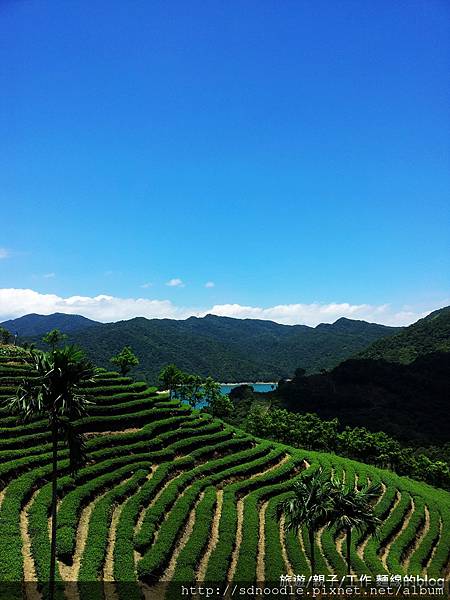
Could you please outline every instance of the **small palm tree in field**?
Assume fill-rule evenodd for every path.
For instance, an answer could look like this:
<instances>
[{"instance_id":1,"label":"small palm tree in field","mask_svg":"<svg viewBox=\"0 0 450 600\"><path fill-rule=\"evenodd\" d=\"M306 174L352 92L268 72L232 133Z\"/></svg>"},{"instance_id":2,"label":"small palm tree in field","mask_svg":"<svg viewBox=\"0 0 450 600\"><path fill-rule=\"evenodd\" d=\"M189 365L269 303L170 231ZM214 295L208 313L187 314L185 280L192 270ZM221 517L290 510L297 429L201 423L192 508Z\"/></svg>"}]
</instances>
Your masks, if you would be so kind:
<instances>
[{"instance_id":1,"label":"small palm tree in field","mask_svg":"<svg viewBox=\"0 0 450 600\"><path fill-rule=\"evenodd\" d=\"M332 509L331 496L331 482L324 474L322 468L318 468L310 474L306 473L300 480L294 483L292 496L279 503L277 508L277 512L279 520L284 514L286 530L291 530L299 534L303 525L307 527L310 549L311 574L315 575L315 535L318 530L329 522L329 517Z\"/></svg>"},{"instance_id":2,"label":"small palm tree in field","mask_svg":"<svg viewBox=\"0 0 450 600\"><path fill-rule=\"evenodd\" d=\"M351 551L352 529L369 534L375 534L378 527L381 521L374 513L373 504L375 499L379 496L381 489L381 485L376 485L366 486L359 490L352 486L348 486L341 480L337 478L333 478L331 483L332 485L332 508L329 518L329 522L337 527L338 530L344 530L346 535L346 561L348 574L351 574Z\"/></svg>"},{"instance_id":3,"label":"small palm tree in field","mask_svg":"<svg viewBox=\"0 0 450 600\"><path fill-rule=\"evenodd\" d=\"M18 415L23 420L30 420L35 418L44 417L48 419L52 442L52 463L51 546L49 584L49 599L53 600L55 589L56 544L57 510L58 448L58 440L64 439L69 449L70 468L73 475L84 462L84 446L82 437L73 425L73 420L85 415L89 401L80 387L92 379L94 372L93 365L85 357L82 351L72 346L67 346L61 349L56 348L49 352L32 351L31 356L36 377L23 382L15 396L8 401L8 406L11 412Z\"/></svg>"}]
</instances>

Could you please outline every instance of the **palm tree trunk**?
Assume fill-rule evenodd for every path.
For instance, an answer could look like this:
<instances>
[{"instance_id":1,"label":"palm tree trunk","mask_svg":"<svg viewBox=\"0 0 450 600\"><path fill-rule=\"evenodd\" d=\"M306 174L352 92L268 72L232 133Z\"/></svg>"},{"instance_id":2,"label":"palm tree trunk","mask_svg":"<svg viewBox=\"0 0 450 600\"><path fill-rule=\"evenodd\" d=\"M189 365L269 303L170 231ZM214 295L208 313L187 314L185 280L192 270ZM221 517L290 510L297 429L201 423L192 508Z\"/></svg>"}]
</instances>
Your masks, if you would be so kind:
<instances>
[{"instance_id":1,"label":"palm tree trunk","mask_svg":"<svg viewBox=\"0 0 450 600\"><path fill-rule=\"evenodd\" d=\"M50 563L49 586L49 600L53 600L55 591L56 552L56 538L57 516L57 466L58 432L56 421L53 421L52 426L52 493L51 516L51 548Z\"/></svg>"},{"instance_id":2,"label":"palm tree trunk","mask_svg":"<svg viewBox=\"0 0 450 600\"><path fill-rule=\"evenodd\" d=\"M351 573L351 557L350 553L351 547L351 528L347 526L346 531L347 543L346 554L347 570L347 574L350 575Z\"/></svg>"},{"instance_id":3,"label":"palm tree trunk","mask_svg":"<svg viewBox=\"0 0 450 600\"><path fill-rule=\"evenodd\" d=\"M310 551L311 573L312 576L316 575L315 570L315 546L314 548L315 541L314 530L309 530L309 537Z\"/></svg>"}]
</instances>

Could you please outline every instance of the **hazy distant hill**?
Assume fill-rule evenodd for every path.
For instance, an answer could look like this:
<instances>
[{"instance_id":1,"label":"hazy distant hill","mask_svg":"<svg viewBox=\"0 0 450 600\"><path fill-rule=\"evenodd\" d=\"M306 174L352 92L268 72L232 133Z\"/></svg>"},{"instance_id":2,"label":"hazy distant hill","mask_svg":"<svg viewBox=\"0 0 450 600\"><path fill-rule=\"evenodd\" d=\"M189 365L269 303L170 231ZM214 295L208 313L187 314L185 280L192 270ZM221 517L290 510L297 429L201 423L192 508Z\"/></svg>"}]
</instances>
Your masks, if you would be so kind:
<instances>
[{"instance_id":1,"label":"hazy distant hill","mask_svg":"<svg viewBox=\"0 0 450 600\"><path fill-rule=\"evenodd\" d=\"M387 338L380 339L358 354L361 358L383 359L392 362L409 363L421 356L435 352L450 352L450 307L445 307L434 312L413 324L394 336Z\"/></svg>"},{"instance_id":2,"label":"hazy distant hill","mask_svg":"<svg viewBox=\"0 0 450 600\"><path fill-rule=\"evenodd\" d=\"M96 322L80 315L71 315L60 313L55 313L50 315L29 314L16 319L6 321L0 324L0 325L9 330L13 334L17 333L21 337L29 337L42 335L51 330L56 328L65 333L69 333L75 331L94 325L99 324Z\"/></svg>"},{"instance_id":3,"label":"hazy distant hill","mask_svg":"<svg viewBox=\"0 0 450 600\"><path fill-rule=\"evenodd\" d=\"M287 326L264 320L238 319L208 315L202 318L192 317L185 320L155 319L136 318L115 323L98 324L76 331L60 328L69 333L69 340L82 346L96 363L104 367L111 366L108 359L129 344L140 358L140 365L133 373L154 382L161 367L171 362L176 363L180 368L205 375L209 374L221 381L247 381L264 380L269 381L292 375L297 367L301 366L309 372L332 367L364 348L376 339L397 333L400 329L342 318L332 324L322 324L314 328L302 325Z\"/></svg>"}]
</instances>

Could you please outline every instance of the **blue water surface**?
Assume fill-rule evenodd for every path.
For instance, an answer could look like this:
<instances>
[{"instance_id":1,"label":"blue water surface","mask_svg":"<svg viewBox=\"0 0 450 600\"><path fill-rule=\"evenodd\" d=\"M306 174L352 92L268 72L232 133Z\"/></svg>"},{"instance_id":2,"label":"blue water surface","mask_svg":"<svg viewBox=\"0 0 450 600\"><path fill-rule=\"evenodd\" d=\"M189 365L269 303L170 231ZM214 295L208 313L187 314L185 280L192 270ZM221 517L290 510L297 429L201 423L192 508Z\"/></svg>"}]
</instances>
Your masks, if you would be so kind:
<instances>
[{"instance_id":1,"label":"blue water surface","mask_svg":"<svg viewBox=\"0 0 450 600\"><path fill-rule=\"evenodd\" d=\"M262 393L272 391L277 388L277 384L273 383L248 383L245 385L251 385L255 392ZM229 384L221 384L220 389L222 394L228 394L234 388L244 384L240 383L231 383ZM206 402L199 402L196 407L198 410L206 405Z\"/></svg>"},{"instance_id":2,"label":"blue water surface","mask_svg":"<svg viewBox=\"0 0 450 600\"><path fill-rule=\"evenodd\" d=\"M249 383L253 388L255 392L262 393L269 392L273 390L277 387L275 383ZM241 384L238 383L234 384L221 384L221 390L222 394L227 394L235 387L237 387Z\"/></svg>"}]
</instances>

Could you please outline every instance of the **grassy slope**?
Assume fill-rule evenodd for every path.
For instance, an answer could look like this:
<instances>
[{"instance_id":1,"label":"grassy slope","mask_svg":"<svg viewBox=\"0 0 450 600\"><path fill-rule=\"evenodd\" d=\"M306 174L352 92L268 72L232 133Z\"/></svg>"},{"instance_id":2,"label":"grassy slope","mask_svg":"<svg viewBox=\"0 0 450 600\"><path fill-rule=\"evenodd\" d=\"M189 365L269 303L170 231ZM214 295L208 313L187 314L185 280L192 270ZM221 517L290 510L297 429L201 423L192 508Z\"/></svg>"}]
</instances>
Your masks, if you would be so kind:
<instances>
[{"instance_id":1,"label":"grassy slope","mask_svg":"<svg viewBox=\"0 0 450 600\"><path fill-rule=\"evenodd\" d=\"M387 489L376 507L383 522L379 540L370 537L360 557L364 537L355 536L351 559L355 572L383 573L422 572L435 576L445 572L450 548L450 497L448 493L388 472L325 453L308 452L253 438L218 421L183 409L151 390L111 373L101 372L91 390L97 398L90 417L79 422L80 430L92 433L87 441L89 462L74 479L63 473L67 468L66 453L61 453L59 489L62 500L59 510L58 547L60 576L64 577L72 557L76 556L80 517L85 507L93 507L86 545L76 579L89 581L102 575L102 567L108 548L108 535L115 506L121 506L109 567L116 580L132 580L138 576L149 583L163 576L175 552L174 579L183 580L193 577L208 544L208 521L212 520L217 485L224 490L217 545L212 549L206 571L209 580L223 580L223 574L232 567L235 580L254 580L258 547L258 524L262 505L268 504L263 523L266 529L265 552L265 578L276 580L285 569L278 524L273 513L274 502L288 493L292 481L301 475L305 460L314 468L321 464L327 471L345 472L348 482L382 481ZM33 423L17 428L5 413L0 413L1 441L0 489L2 493L0 512L0 581L20 580L23 572L20 519L34 489L38 491L28 512L31 551L37 576L43 579L48 571L49 549L47 522L49 503L49 440L45 423ZM318 538L318 570L342 573L344 568L342 556L337 549L334 532L326 530ZM4 356L0 361L0 398L9 396L12 379L23 376L20 361L8 364ZM284 542L291 565L307 573L308 563L296 539L287 536ZM148 506L153 498L152 508L146 511L140 530L134 528L142 506ZM186 524L193 520L183 548L179 544ZM233 564L233 544L240 526L239 549ZM133 598L133 589L128 588L119 593L119 598ZM391 549L385 560L379 551L388 545ZM104 433L132 428L128 433ZM244 518L239 526L240 510ZM427 523L425 507L430 516ZM402 530L404 521L410 525Z\"/></svg>"}]
</instances>

